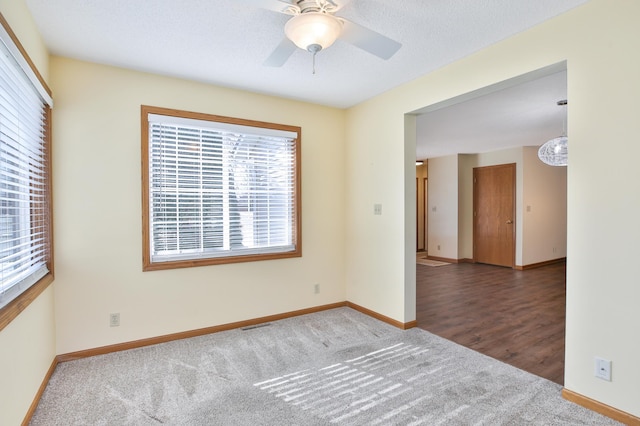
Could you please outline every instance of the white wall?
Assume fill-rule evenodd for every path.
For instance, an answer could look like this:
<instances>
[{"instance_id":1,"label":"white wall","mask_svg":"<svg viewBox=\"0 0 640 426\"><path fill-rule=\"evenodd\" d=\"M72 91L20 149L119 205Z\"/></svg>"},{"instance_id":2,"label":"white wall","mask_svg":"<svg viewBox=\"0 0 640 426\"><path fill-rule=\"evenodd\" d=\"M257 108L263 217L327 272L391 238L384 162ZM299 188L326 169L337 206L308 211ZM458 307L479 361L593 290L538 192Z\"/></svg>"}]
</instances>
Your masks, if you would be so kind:
<instances>
[{"instance_id":1,"label":"white wall","mask_svg":"<svg viewBox=\"0 0 640 426\"><path fill-rule=\"evenodd\" d=\"M55 357L55 328L54 321L53 286L49 286L34 302L5 328L0 333L0 425L15 425L21 423L36 393ZM9 24L44 79L48 79L49 58L47 52L24 1L20 0L0 0L0 11Z\"/></svg>"},{"instance_id":2,"label":"white wall","mask_svg":"<svg viewBox=\"0 0 640 426\"><path fill-rule=\"evenodd\" d=\"M170 78L54 57L51 61L51 83L57 98L53 122L56 210L55 221L57 353L64 353L292 311L345 300L344 205L344 111ZM140 104L302 126L302 258L287 259L149 272L142 273L140 135ZM109 328L111 312L121 313L121 326ZM314 294L314 283L320 283L320 294Z\"/></svg>"},{"instance_id":3,"label":"white wall","mask_svg":"<svg viewBox=\"0 0 640 426\"><path fill-rule=\"evenodd\" d=\"M406 234L415 238L415 221L406 220L415 209L414 193L399 200L405 189L415 186L414 164L405 161L404 152L414 148L409 140L404 146L403 116L433 104L565 61L568 75L568 106L571 164L568 169L567 312L565 385L568 389L635 415L640 416L640 369L636 367L640 354L640 340L634 338L640 326L640 314L636 306L640 297L640 284L635 266L640 253L640 223L636 217L640 207L640 191L631 189L640 179L637 161L640 156L640 144L636 143L640 128L636 106L640 93L640 28L637 24L640 2L633 0L593 0L580 7L350 109L347 116L347 166L348 296L370 308L399 320L414 320L404 300L398 300L397 294L415 294L415 280L411 280L411 266L401 258ZM593 357L597 355L613 360L613 382L606 382L593 377ZM369 214L373 199L392 205L393 211L380 221Z\"/></svg>"},{"instance_id":4,"label":"white wall","mask_svg":"<svg viewBox=\"0 0 640 426\"><path fill-rule=\"evenodd\" d=\"M458 259L458 214L459 210L458 195L458 155L439 157L429 160L429 179L428 183L429 197L428 226L428 250L429 256L450 259Z\"/></svg>"}]
</instances>

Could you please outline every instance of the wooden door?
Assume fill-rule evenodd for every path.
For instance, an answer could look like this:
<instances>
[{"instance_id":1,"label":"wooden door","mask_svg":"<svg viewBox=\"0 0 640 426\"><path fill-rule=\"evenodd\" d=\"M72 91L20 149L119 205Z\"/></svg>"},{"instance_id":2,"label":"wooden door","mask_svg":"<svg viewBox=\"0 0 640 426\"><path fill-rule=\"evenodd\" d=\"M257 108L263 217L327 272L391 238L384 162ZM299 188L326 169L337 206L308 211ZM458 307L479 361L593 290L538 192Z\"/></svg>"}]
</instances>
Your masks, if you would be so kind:
<instances>
[{"instance_id":1,"label":"wooden door","mask_svg":"<svg viewBox=\"0 0 640 426\"><path fill-rule=\"evenodd\" d=\"M502 165L476 168L473 169L474 189L473 201L474 209L473 235L474 241L474 262L510 267L514 267L515 261L515 190L516 164L506 164Z\"/></svg>"}]
</instances>

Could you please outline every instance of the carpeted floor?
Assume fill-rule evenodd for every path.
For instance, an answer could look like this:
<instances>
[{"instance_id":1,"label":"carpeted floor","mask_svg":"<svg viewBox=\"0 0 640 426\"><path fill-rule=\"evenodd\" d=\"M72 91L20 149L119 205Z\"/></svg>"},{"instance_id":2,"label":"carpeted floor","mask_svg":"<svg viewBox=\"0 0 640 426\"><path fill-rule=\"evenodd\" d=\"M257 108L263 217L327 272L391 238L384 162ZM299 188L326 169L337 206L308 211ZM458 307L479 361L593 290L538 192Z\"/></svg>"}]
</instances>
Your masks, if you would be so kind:
<instances>
[{"instance_id":1,"label":"carpeted floor","mask_svg":"<svg viewBox=\"0 0 640 426\"><path fill-rule=\"evenodd\" d=\"M269 325L242 330L235 330L59 364L32 419L31 425L330 425L614 425L618 423L562 399L559 385L520 370L416 328L402 331L348 308L341 308L274 322Z\"/></svg>"}]
</instances>

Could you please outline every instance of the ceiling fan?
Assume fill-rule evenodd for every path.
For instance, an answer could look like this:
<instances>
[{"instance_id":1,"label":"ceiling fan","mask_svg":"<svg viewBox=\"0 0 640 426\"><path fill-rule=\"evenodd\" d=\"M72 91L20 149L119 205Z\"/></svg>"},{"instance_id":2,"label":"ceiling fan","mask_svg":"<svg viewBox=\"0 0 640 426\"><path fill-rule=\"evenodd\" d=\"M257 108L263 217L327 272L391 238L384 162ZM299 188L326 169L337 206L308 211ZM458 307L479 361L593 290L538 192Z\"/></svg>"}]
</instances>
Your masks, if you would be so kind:
<instances>
[{"instance_id":1,"label":"ceiling fan","mask_svg":"<svg viewBox=\"0 0 640 426\"><path fill-rule=\"evenodd\" d=\"M281 67L295 51L297 47L312 53L315 61L315 56L318 52L331 46L338 38L385 60L391 58L401 47L400 43L372 30L335 15L333 15L351 0L340 0L339 3L333 0L250 0L255 6L292 16L284 27L286 37L264 62L264 66Z\"/></svg>"}]
</instances>

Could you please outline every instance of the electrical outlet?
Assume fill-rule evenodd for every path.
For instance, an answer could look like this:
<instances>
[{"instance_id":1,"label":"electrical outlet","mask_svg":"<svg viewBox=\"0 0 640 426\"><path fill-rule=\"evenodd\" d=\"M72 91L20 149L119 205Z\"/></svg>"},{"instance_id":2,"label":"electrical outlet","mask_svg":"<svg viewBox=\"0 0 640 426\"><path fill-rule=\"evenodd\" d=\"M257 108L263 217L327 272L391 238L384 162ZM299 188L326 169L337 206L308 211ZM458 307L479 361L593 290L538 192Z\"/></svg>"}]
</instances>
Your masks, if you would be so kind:
<instances>
[{"instance_id":1,"label":"electrical outlet","mask_svg":"<svg viewBox=\"0 0 640 426\"><path fill-rule=\"evenodd\" d=\"M111 313L110 316L110 327L116 327L120 325L120 314L118 313Z\"/></svg>"},{"instance_id":2,"label":"electrical outlet","mask_svg":"<svg viewBox=\"0 0 640 426\"><path fill-rule=\"evenodd\" d=\"M608 381L611 381L611 361L599 357L595 357L595 368L594 375L598 378Z\"/></svg>"},{"instance_id":3,"label":"electrical outlet","mask_svg":"<svg viewBox=\"0 0 640 426\"><path fill-rule=\"evenodd\" d=\"M437 250L440 251L441 250L441 246L439 245L437 245Z\"/></svg>"},{"instance_id":4,"label":"electrical outlet","mask_svg":"<svg viewBox=\"0 0 640 426\"><path fill-rule=\"evenodd\" d=\"M374 204L374 215L382 215L382 204Z\"/></svg>"},{"instance_id":5,"label":"electrical outlet","mask_svg":"<svg viewBox=\"0 0 640 426\"><path fill-rule=\"evenodd\" d=\"M319 294L320 292L320 285L321 284L318 283L314 284L314 292L315 294Z\"/></svg>"}]
</instances>

